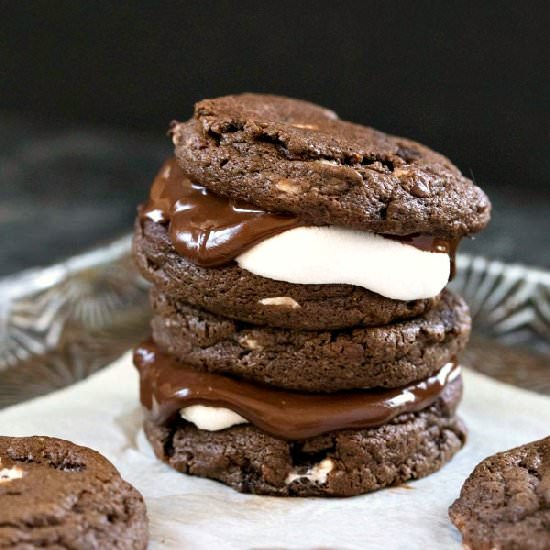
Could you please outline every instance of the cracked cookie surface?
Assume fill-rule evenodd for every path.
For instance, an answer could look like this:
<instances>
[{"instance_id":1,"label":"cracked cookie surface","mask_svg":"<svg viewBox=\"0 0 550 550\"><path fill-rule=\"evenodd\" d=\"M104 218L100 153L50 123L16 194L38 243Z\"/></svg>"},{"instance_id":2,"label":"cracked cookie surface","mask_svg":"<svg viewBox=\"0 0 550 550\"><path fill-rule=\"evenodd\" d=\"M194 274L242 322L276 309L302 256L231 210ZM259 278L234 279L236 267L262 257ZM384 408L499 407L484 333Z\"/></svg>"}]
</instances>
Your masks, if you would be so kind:
<instances>
[{"instance_id":1,"label":"cracked cookie surface","mask_svg":"<svg viewBox=\"0 0 550 550\"><path fill-rule=\"evenodd\" d=\"M383 133L361 125L339 120L333 112L303 101L261 94L243 94L200 101L195 105L194 118L184 123L173 123L171 130L179 164L192 179L221 195L248 202L268 211L292 212L311 225L338 225L362 230L400 235L421 232L442 236L458 237L481 231L489 221L490 203L483 191L462 174L447 158L414 141Z\"/></svg>"},{"instance_id":2,"label":"cracked cookie surface","mask_svg":"<svg viewBox=\"0 0 550 550\"><path fill-rule=\"evenodd\" d=\"M460 496L449 509L449 516L456 527L461 531L464 544L472 550L495 548L502 550L522 549L527 550L550 550L550 437L488 457L478 465L463 485Z\"/></svg>"},{"instance_id":3,"label":"cracked cookie surface","mask_svg":"<svg viewBox=\"0 0 550 550\"><path fill-rule=\"evenodd\" d=\"M142 496L129 484L123 480L113 465L99 453L64 440L46 437L0 437L0 548L20 549L43 548L100 549L144 549L147 545L148 536L146 511Z\"/></svg>"}]
</instances>

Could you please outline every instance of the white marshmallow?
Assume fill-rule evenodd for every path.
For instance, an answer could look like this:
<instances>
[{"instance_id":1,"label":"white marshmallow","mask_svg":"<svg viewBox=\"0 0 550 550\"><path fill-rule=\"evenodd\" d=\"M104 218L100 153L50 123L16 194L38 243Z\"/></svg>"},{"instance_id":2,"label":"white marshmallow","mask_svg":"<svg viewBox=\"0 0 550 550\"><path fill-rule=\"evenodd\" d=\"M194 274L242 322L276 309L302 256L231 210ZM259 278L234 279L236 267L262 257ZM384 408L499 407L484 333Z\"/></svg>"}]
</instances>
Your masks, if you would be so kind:
<instances>
[{"instance_id":1,"label":"white marshmallow","mask_svg":"<svg viewBox=\"0 0 550 550\"><path fill-rule=\"evenodd\" d=\"M436 296L447 284L450 273L450 256L445 253L423 251L409 244L386 238L370 232L352 230L334 226L300 227L283 232L259 243L236 258L237 263L244 269L256 275L296 284L348 284L362 287L388 298L402 300L413 300Z\"/></svg>"},{"instance_id":2,"label":"white marshmallow","mask_svg":"<svg viewBox=\"0 0 550 550\"><path fill-rule=\"evenodd\" d=\"M228 408L220 407L214 407L199 405L194 405L180 409L180 416L184 419L194 424L197 428L212 431L222 430L238 424L248 423L247 420Z\"/></svg>"}]
</instances>

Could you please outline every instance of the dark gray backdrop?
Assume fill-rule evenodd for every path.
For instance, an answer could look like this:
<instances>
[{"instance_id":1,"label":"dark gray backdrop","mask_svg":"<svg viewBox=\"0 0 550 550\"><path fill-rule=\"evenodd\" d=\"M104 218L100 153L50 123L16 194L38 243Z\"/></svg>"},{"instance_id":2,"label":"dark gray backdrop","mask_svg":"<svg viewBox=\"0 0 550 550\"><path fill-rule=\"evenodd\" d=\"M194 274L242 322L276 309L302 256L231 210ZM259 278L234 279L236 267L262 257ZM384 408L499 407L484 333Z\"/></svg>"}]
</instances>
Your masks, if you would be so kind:
<instances>
[{"instance_id":1,"label":"dark gray backdrop","mask_svg":"<svg viewBox=\"0 0 550 550\"><path fill-rule=\"evenodd\" d=\"M1 2L0 41L0 138L2 143L0 229L26 234L30 241L28 254L12 241L3 244L3 272L56 259L129 227L136 203L143 195L160 159L170 150L164 133L171 118L188 118L197 99L246 90L271 92L306 98L335 109L342 117L415 138L450 156L462 169L489 190L498 208L490 232L490 255L550 264L550 250L538 261L531 243L547 247L550 167L550 76L547 2L450 2L402 1L390 2L208 1L53 1ZM41 214L46 220L31 235L25 220Z\"/></svg>"}]
</instances>

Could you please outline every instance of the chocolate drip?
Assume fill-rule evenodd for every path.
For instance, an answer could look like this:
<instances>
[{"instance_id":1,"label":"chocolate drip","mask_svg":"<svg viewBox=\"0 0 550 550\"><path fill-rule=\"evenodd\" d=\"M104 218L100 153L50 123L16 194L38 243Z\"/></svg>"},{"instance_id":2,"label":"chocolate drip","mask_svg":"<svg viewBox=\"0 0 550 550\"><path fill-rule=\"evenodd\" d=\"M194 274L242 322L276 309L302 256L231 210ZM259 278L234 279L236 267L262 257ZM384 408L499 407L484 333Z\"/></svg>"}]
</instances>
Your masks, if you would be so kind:
<instances>
[{"instance_id":1,"label":"chocolate drip","mask_svg":"<svg viewBox=\"0 0 550 550\"><path fill-rule=\"evenodd\" d=\"M227 264L259 242L284 231L305 225L297 217L289 214L267 212L247 203L231 200L212 193L205 187L195 184L188 178L177 164L174 158L170 158L164 164L156 177L150 192L150 198L140 209L140 218L168 224L170 237L177 252L196 264L207 267L213 267ZM421 233L402 236L392 235L381 235L387 238L409 244L421 250L437 253L446 253L450 255L453 262L458 240L452 240Z\"/></svg>"},{"instance_id":2,"label":"chocolate drip","mask_svg":"<svg viewBox=\"0 0 550 550\"><path fill-rule=\"evenodd\" d=\"M276 437L288 440L306 439L335 430L369 428L385 424L400 414L421 410L432 404L441 394L446 385L454 381L460 385L460 367L452 362L443 366L438 373L420 382L396 389L358 390L328 394L309 394L294 392L263 386L217 374L196 371L176 361L168 355L161 353L153 342L145 342L134 351L134 363L140 372L141 384L141 402L150 411L155 422L161 424L168 422L176 417L181 408L196 405L226 407L236 412L257 427Z\"/></svg>"},{"instance_id":3,"label":"chocolate drip","mask_svg":"<svg viewBox=\"0 0 550 550\"><path fill-rule=\"evenodd\" d=\"M461 239L457 238L452 239L434 236L429 234L421 233L414 233L403 236L399 236L386 234L382 234L383 237L401 242L415 247L423 251L439 253L445 253L449 255L451 262L450 276L449 280L453 279L456 273L456 252Z\"/></svg>"},{"instance_id":4,"label":"chocolate drip","mask_svg":"<svg viewBox=\"0 0 550 550\"><path fill-rule=\"evenodd\" d=\"M299 226L299 220L294 216L268 213L248 204L229 200L214 194L204 187L194 184L183 172L176 163L173 157L163 165L152 186L149 199L143 206L140 212L141 217L169 224L169 234L177 252L196 264L207 267L219 266L230 262L257 243L283 231Z\"/></svg>"}]
</instances>

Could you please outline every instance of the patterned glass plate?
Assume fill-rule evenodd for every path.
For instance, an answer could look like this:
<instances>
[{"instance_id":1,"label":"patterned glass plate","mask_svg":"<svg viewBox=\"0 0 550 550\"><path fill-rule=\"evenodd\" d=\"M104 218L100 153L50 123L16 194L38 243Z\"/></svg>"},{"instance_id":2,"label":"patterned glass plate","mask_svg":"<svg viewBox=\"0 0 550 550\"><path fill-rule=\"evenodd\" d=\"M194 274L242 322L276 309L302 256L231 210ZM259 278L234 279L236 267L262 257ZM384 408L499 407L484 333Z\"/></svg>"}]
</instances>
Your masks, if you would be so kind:
<instances>
[{"instance_id":1,"label":"patterned glass plate","mask_svg":"<svg viewBox=\"0 0 550 550\"><path fill-rule=\"evenodd\" d=\"M106 365L147 335L150 312L147 297L147 285L135 270L130 256L131 236L126 236L108 245L74 257L63 263L0 280L0 408L64 387L82 379ZM513 265L462 254L457 257L458 274L451 286L469 302L474 322L474 333L469 347L463 358L463 363L500 380L550 395L550 272L519 265Z\"/></svg>"}]
</instances>

